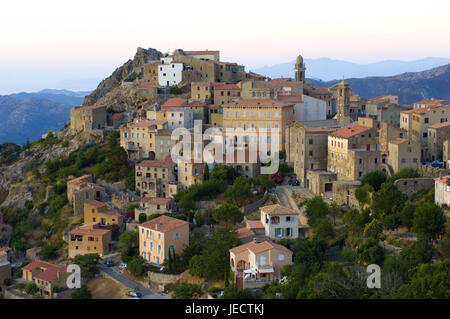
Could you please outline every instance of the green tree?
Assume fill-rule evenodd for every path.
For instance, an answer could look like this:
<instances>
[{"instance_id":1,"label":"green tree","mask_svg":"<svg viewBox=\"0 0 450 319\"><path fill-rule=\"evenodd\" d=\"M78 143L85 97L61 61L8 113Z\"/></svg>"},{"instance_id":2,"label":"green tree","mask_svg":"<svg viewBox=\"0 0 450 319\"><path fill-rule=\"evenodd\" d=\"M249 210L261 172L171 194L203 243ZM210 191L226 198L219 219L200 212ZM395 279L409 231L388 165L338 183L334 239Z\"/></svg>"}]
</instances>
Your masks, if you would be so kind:
<instances>
[{"instance_id":1,"label":"green tree","mask_svg":"<svg viewBox=\"0 0 450 319\"><path fill-rule=\"evenodd\" d=\"M415 210L414 215L412 231L419 235L423 235L431 239L436 238L438 234L443 233L446 219L440 207L433 203L429 202L421 202Z\"/></svg>"},{"instance_id":2,"label":"green tree","mask_svg":"<svg viewBox=\"0 0 450 319\"><path fill-rule=\"evenodd\" d=\"M39 290L39 289L35 283L33 282L31 283L27 283L25 287L25 291L28 295L32 295L36 294Z\"/></svg>"},{"instance_id":3,"label":"green tree","mask_svg":"<svg viewBox=\"0 0 450 319\"><path fill-rule=\"evenodd\" d=\"M371 191L373 191L372 187L369 184L365 184L355 190L355 196L361 208L363 208L365 204L370 205L371 201L370 194Z\"/></svg>"},{"instance_id":4,"label":"green tree","mask_svg":"<svg viewBox=\"0 0 450 319\"><path fill-rule=\"evenodd\" d=\"M400 287L398 291L394 296L396 298L421 299L450 299L450 259L446 259L441 262L436 264L423 264L409 271L410 282Z\"/></svg>"},{"instance_id":5,"label":"green tree","mask_svg":"<svg viewBox=\"0 0 450 319\"><path fill-rule=\"evenodd\" d=\"M437 247L438 252L440 257L443 258L450 258L450 234L448 233L446 233L442 240L439 243Z\"/></svg>"},{"instance_id":6,"label":"green tree","mask_svg":"<svg viewBox=\"0 0 450 319\"><path fill-rule=\"evenodd\" d=\"M407 227L408 231L410 231L413 225L414 213L417 206L416 204L410 201L407 201L401 212L401 222L403 226Z\"/></svg>"},{"instance_id":7,"label":"green tree","mask_svg":"<svg viewBox=\"0 0 450 319\"><path fill-rule=\"evenodd\" d=\"M205 164L203 179L203 181L205 181L209 180L210 176L209 168L208 164Z\"/></svg>"},{"instance_id":8,"label":"green tree","mask_svg":"<svg viewBox=\"0 0 450 319\"><path fill-rule=\"evenodd\" d=\"M199 285L195 284L185 283L181 283L174 287L173 292L173 298L176 299L190 299L199 298L203 293Z\"/></svg>"},{"instance_id":9,"label":"green tree","mask_svg":"<svg viewBox=\"0 0 450 319\"><path fill-rule=\"evenodd\" d=\"M384 249L378 245L378 240L373 238L368 238L370 239L365 240L361 246L356 249L356 253L358 261L364 264L376 264L381 265L384 259Z\"/></svg>"},{"instance_id":10,"label":"green tree","mask_svg":"<svg viewBox=\"0 0 450 319\"><path fill-rule=\"evenodd\" d=\"M231 204L227 203L225 203L216 209L213 214L214 219L218 222L224 223L224 224L229 226L233 225L242 221L244 216L243 214L239 209L239 208Z\"/></svg>"},{"instance_id":11,"label":"green tree","mask_svg":"<svg viewBox=\"0 0 450 319\"><path fill-rule=\"evenodd\" d=\"M329 213L329 207L327 203L319 196L316 196L310 200L308 200L306 204L306 208L305 212L308 218L308 224L314 228L316 226L320 223L322 219L326 218L326 217Z\"/></svg>"},{"instance_id":12,"label":"green tree","mask_svg":"<svg viewBox=\"0 0 450 319\"><path fill-rule=\"evenodd\" d=\"M139 254L139 235L137 231L127 231L120 235L119 240L119 245L118 249L121 255L121 257L124 262L128 262L132 257L137 257Z\"/></svg>"},{"instance_id":13,"label":"green tree","mask_svg":"<svg viewBox=\"0 0 450 319\"><path fill-rule=\"evenodd\" d=\"M361 185L367 184L369 185L376 191L380 190L381 186L385 181L386 183L387 178L386 174L381 171L375 170L367 173L361 180Z\"/></svg>"},{"instance_id":14,"label":"green tree","mask_svg":"<svg viewBox=\"0 0 450 319\"><path fill-rule=\"evenodd\" d=\"M373 219L370 223L366 224L366 225L364 229L364 235L367 237L369 237L377 239L381 235L383 228L380 222L379 222L375 219Z\"/></svg>"},{"instance_id":15,"label":"green tree","mask_svg":"<svg viewBox=\"0 0 450 319\"><path fill-rule=\"evenodd\" d=\"M331 240L334 236L334 231L333 227L331 223L328 219L324 218L319 223L316 227L313 228L313 237L314 239L326 241Z\"/></svg>"},{"instance_id":16,"label":"green tree","mask_svg":"<svg viewBox=\"0 0 450 319\"><path fill-rule=\"evenodd\" d=\"M210 177L210 178L215 180L224 182L229 185L233 184L234 180L239 176L239 174L233 167L221 164L217 165L216 164L211 172Z\"/></svg>"},{"instance_id":17,"label":"green tree","mask_svg":"<svg viewBox=\"0 0 450 319\"><path fill-rule=\"evenodd\" d=\"M370 219L369 215L367 211L363 211L363 213L360 213L356 208L352 208L343 214L343 222L345 223L348 230L353 233L362 233L366 224L368 223Z\"/></svg>"},{"instance_id":18,"label":"green tree","mask_svg":"<svg viewBox=\"0 0 450 319\"><path fill-rule=\"evenodd\" d=\"M248 179L243 177L239 177L234 180L233 187L227 189L224 195L226 200L231 203L235 205L240 206L245 205L248 200L252 198L251 184Z\"/></svg>"},{"instance_id":19,"label":"green tree","mask_svg":"<svg viewBox=\"0 0 450 319\"><path fill-rule=\"evenodd\" d=\"M217 229L210 238L207 239L205 247L202 251L201 255L196 255L191 258L189 266L191 274L210 279L223 279L227 267L229 267L229 249L239 245L240 242L237 238L235 233L226 228L222 229Z\"/></svg>"},{"instance_id":20,"label":"green tree","mask_svg":"<svg viewBox=\"0 0 450 319\"><path fill-rule=\"evenodd\" d=\"M401 223L400 216L401 218L401 211L403 208L405 201L404 196L393 183L383 183L379 191L373 194L372 199L372 203L371 207L375 214L387 229L394 229L398 227Z\"/></svg>"},{"instance_id":21,"label":"green tree","mask_svg":"<svg viewBox=\"0 0 450 319\"><path fill-rule=\"evenodd\" d=\"M146 274L147 268L147 264L145 260L139 257L131 257L128 262L127 265L127 270L133 275L138 277L143 276Z\"/></svg>"},{"instance_id":22,"label":"green tree","mask_svg":"<svg viewBox=\"0 0 450 319\"><path fill-rule=\"evenodd\" d=\"M185 193L181 198L178 203L178 206L181 211L182 212L184 213L189 211L195 209L195 203L194 201L189 194Z\"/></svg>"},{"instance_id":23,"label":"green tree","mask_svg":"<svg viewBox=\"0 0 450 319\"><path fill-rule=\"evenodd\" d=\"M94 277L98 272L97 264L101 257L97 254L87 254L85 255L78 255L72 259L73 264L80 266L81 270L81 274L84 278L89 279Z\"/></svg>"},{"instance_id":24,"label":"green tree","mask_svg":"<svg viewBox=\"0 0 450 319\"><path fill-rule=\"evenodd\" d=\"M398 172L392 175L388 180L388 181L392 183L397 180L403 178L415 178L420 177L420 176L416 169L409 167L405 168L404 168Z\"/></svg>"},{"instance_id":25,"label":"green tree","mask_svg":"<svg viewBox=\"0 0 450 319\"><path fill-rule=\"evenodd\" d=\"M74 299L91 299L92 297L92 295L87 286L88 285L82 284L80 289L75 289L71 296L73 300Z\"/></svg>"}]
</instances>

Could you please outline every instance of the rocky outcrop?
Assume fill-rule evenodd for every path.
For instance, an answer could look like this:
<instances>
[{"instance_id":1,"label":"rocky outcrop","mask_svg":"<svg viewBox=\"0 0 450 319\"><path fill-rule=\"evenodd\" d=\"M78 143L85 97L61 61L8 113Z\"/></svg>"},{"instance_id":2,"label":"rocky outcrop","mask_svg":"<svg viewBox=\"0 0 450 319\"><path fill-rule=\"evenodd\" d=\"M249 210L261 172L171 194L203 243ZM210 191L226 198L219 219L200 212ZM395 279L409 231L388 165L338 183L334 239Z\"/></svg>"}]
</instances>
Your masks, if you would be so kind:
<instances>
[{"instance_id":1,"label":"rocky outcrop","mask_svg":"<svg viewBox=\"0 0 450 319\"><path fill-rule=\"evenodd\" d=\"M150 48L148 49L138 48L136 54L132 60L128 60L125 64L118 68L113 72L111 76L102 81L99 85L90 95L86 96L84 100L83 105L101 104L101 98L103 97L114 89L120 86L123 80L124 80L130 75L135 72L138 77L141 77L142 66L147 63L153 60L158 60L163 54L155 49Z\"/></svg>"}]
</instances>

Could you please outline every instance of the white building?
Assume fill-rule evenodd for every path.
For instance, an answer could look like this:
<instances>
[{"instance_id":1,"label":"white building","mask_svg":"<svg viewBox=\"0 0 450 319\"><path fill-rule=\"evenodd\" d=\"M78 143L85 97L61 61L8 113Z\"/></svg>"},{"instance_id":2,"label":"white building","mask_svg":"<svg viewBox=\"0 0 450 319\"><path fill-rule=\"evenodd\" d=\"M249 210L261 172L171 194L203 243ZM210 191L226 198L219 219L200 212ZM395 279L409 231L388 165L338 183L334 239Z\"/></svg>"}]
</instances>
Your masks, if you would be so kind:
<instances>
[{"instance_id":1,"label":"white building","mask_svg":"<svg viewBox=\"0 0 450 319\"><path fill-rule=\"evenodd\" d=\"M294 103L294 119L296 122L315 121L322 120L326 120L326 116L327 108L326 101L321 100L305 95L279 95L277 98L278 101L282 103Z\"/></svg>"},{"instance_id":2,"label":"white building","mask_svg":"<svg viewBox=\"0 0 450 319\"><path fill-rule=\"evenodd\" d=\"M438 205L445 205L450 206L450 186L448 185L447 184L447 180L450 179L450 175L449 175L439 178L435 178L435 203Z\"/></svg>"},{"instance_id":3,"label":"white building","mask_svg":"<svg viewBox=\"0 0 450 319\"><path fill-rule=\"evenodd\" d=\"M299 234L299 222L298 213L291 209L277 204L273 205L265 206L260 208L260 220L264 227L265 231L265 235L271 239L292 238L298 238Z\"/></svg>"},{"instance_id":4,"label":"white building","mask_svg":"<svg viewBox=\"0 0 450 319\"><path fill-rule=\"evenodd\" d=\"M173 62L173 57L162 57L158 69L158 84L161 86L173 86L178 85L182 80L184 67L182 62Z\"/></svg>"}]
</instances>

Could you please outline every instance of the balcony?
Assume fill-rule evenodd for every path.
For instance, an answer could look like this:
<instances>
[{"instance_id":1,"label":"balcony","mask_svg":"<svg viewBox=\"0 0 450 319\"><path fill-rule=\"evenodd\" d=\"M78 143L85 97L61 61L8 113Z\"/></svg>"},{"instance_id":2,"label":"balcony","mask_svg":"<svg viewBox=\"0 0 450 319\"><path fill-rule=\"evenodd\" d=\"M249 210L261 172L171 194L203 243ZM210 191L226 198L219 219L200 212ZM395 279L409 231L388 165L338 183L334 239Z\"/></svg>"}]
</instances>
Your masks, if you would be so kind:
<instances>
[{"instance_id":1,"label":"balcony","mask_svg":"<svg viewBox=\"0 0 450 319\"><path fill-rule=\"evenodd\" d=\"M126 150L131 151L139 151L139 147L134 144L135 143L129 142L126 145Z\"/></svg>"}]
</instances>

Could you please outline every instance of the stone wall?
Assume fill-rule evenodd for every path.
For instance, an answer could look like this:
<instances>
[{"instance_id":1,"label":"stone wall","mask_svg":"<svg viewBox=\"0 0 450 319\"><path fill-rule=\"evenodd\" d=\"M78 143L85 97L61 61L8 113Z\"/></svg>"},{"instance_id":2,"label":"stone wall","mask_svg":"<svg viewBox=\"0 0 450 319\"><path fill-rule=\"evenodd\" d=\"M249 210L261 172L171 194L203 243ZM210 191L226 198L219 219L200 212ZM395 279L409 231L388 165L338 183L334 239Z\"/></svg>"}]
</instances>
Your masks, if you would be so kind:
<instances>
[{"instance_id":1,"label":"stone wall","mask_svg":"<svg viewBox=\"0 0 450 319\"><path fill-rule=\"evenodd\" d=\"M333 184L333 200L339 204L343 204L352 207L359 207L359 203L355 196L355 190L360 187L361 182L357 181L334 181Z\"/></svg>"},{"instance_id":2,"label":"stone wall","mask_svg":"<svg viewBox=\"0 0 450 319\"><path fill-rule=\"evenodd\" d=\"M257 209L263 204L264 204L267 199L269 196L268 192L266 191L261 199L258 200L254 202L244 206L239 209L245 214L249 213L256 210Z\"/></svg>"},{"instance_id":3,"label":"stone wall","mask_svg":"<svg viewBox=\"0 0 450 319\"><path fill-rule=\"evenodd\" d=\"M419 163L417 166L417 170L419 174L423 177L428 177L433 178L441 176L445 176L449 174L449 170L440 168L437 168L429 166L423 165Z\"/></svg>"},{"instance_id":4,"label":"stone wall","mask_svg":"<svg viewBox=\"0 0 450 319\"><path fill-rule=\"evenodd\" d=\"M165 286L169 284L174 284L178 282L181 277L181 274L173 275L175 274L170 274L158 273L150 271L148 273L149 285L150 289L157 289L161 291L164 291Z\"/></svg>"},{"instance_id":5,"label":"stone wall","mask_svg":"<svg viewBox=\"0 0 450 319\"><path fill-rule=\"evenodd\" d=\"M425 189L429 189L433 187L435 183L433 178L406 178L404 179L400 179L396 180L394 184L395 184L400 191L407 196L408 200L413 195L419 191Z\"/></svg>"}]
</instances>

